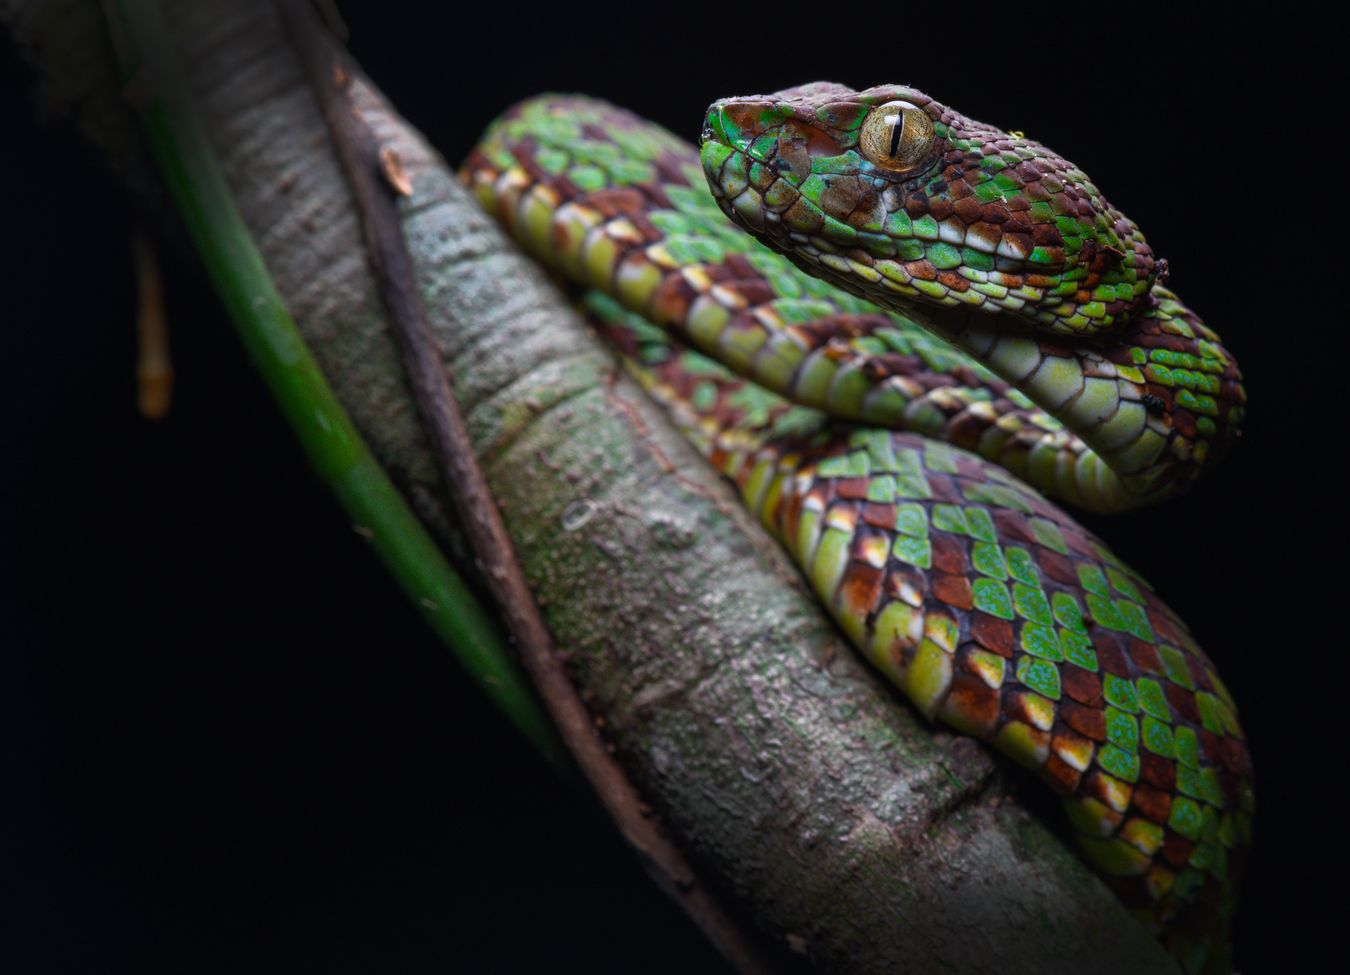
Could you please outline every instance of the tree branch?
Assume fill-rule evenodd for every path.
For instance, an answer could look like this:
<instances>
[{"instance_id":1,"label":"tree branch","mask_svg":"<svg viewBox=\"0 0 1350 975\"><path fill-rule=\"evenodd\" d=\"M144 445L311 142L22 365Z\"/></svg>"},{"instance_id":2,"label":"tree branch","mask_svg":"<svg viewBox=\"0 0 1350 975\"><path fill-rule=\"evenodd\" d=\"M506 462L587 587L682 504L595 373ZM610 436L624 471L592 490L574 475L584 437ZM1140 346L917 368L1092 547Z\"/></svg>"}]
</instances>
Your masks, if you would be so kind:
<instances>
[{"instance_id":1,"label":"tree branch","mask_svg":"<svg viewBox=\"0 0 1350 975\"><path fill-rule=\"evenodd\" d=\"M394 194L401 189L387 173L392 160L345 96L353 69L323 30L308 0L278 0L278 9L319 104L361 218L367 252L389 319L400 345L407 377L456 513L487 586L517 644L523 662L573 757L625 839L632 845L657 883L679 903L723 954L741 973L767 975L777 969L755 936L725 910L663 830L607 748L567 674L529 587L479 464L444 367L432 337L407 248Z\"/></svg>"}]
</instances>

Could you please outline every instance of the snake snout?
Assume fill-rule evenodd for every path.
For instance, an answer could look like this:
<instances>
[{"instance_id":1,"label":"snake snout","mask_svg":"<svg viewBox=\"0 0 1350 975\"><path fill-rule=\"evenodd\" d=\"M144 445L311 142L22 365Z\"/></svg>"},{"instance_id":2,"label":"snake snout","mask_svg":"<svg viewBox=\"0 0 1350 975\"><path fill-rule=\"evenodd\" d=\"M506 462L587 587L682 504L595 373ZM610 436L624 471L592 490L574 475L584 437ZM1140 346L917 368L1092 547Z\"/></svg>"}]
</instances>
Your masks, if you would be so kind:
<instances>
[{"instance_id":1,"label":"snake snout","mask_svg":"<svg viewBox=\"0 0 1350 975\"><path fill-rule=\"evenodd\" d=\"M759 98L728 98L712 103L705 116L702 144L706 145L709 140L713 140L729 148L745 151L753 139L770 123L774 108L772 102Z\"/></svg>"}]
</instances>

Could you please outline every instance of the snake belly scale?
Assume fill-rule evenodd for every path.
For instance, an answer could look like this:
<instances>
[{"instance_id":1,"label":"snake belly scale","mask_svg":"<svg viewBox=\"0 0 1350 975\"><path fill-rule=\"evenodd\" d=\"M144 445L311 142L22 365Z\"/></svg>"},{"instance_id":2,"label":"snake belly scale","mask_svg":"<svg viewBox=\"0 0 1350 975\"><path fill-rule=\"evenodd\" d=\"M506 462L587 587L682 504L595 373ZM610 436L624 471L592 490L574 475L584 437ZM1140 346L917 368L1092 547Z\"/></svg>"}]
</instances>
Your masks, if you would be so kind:
<instances>
[{"instance_id":1,"label":"snake belly scale","mask_svg":"<svg viewBox=\"0 0 1350 975\"><path fill-rule=\"evenodd\" d=\"M524 247L564 279L631 370L789 552L851 642L926 715L982 740L1036 773L1062 797L1077 845L1089 862L1193 973L1226 970L1226 934L1254 811L1251 765L1233 699L1189 630L1141 577L1049 499L1103 512L1155 501L1186 487L1235 438L1245 399L1236 365L1215 334L1160 283L1166 272L1136 227L1109 205L1081 171L1039 144L967 119L912 88L851 89L823 82L771 95L718 101L705 117L701 152L658 127L601 101L548 95L517 105L493 124L462 169L463 179Z\"/></svg>"}]
</instances>

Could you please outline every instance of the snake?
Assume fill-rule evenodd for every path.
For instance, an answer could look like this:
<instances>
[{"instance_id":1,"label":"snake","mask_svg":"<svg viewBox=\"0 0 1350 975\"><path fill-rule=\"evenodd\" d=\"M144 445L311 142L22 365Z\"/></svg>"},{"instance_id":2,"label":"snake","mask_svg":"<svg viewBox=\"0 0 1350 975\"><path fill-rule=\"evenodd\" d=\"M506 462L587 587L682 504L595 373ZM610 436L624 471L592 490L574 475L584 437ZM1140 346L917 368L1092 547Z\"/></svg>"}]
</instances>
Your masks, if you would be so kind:
<instances>
[{"instance_id":1,"label":"snake","mask_svg":"<svg viewBox=\"0 0 1350 975\"><path fill-rule=\"evenodd\" d=\"M1240 370L1219 337L1166 286L1167 265L1079 167L1025 135L972 120L913 87L888 85L862 90L820 81L768 95L722 98L706 111L698 147L627 111L582 95L541 95L513 107L492 123L461 169L461 179L522 246L560 279L651 396L784 548L852 645L926 717L986 743L1051 786L1066 810L1066 829L1085 860L1190 973L1230 971L1227 942L1254 817L1253 769L1233 697L1191 632L1142 577L1065 511L1114 512L1162 501L1187 489L1237 440L1246 400Z\"/></svg>"}]
</instances>

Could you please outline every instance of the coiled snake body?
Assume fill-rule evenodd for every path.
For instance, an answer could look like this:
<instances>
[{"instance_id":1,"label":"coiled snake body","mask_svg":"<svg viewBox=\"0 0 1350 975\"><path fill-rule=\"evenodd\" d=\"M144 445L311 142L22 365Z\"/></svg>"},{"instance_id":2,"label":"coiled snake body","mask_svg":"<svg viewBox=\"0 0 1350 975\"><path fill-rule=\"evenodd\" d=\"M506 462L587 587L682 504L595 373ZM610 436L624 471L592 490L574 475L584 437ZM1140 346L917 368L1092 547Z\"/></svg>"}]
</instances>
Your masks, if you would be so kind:
<instances>
[{"instance_id":1,"label":"coiled snake body","mask_svg":"<svg viewBox=\"0 0 1350 975\"><path fill-rule=\"evenodd\" d=\"M1062 796L1083 855L1160 935L1189 971L1223 971L1236 878L1253 816L1251 768L1233 700L1186 627L1140 576L1039 492L1087 509L1115 510L1159 499L1184 487L1234 438L1245 398L1236 365L1215 334L1160 283L1165 271L1136 227L1108 203L1079 169L1035 142L965 118L912 88L885 86L861 92L822 82L768 96L720 100L706 114L701 153L657 127L600 101L550 95L515 106L492 126L462 172L481 200L532 253L579 288L580 300L638 377L791 554L849 638L926 715L988 742L1047 781Z\"/></svg>"}]
</instances>

